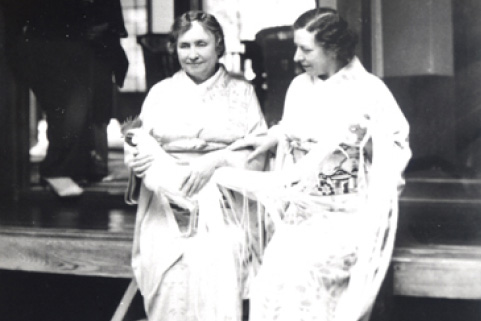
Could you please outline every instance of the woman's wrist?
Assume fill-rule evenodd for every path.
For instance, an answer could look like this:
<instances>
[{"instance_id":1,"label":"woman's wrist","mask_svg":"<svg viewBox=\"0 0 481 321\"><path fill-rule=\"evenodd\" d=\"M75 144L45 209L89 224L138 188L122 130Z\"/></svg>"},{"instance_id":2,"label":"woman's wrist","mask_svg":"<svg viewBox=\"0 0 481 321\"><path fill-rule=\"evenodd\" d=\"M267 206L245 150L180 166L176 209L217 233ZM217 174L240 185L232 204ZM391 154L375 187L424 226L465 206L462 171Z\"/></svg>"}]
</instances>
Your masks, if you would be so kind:
<instances>
[{"instance_id":1,"label":"woman's wrist","mask_svg":"<svg viewBox=\"0 0 481 321\"><path fill-rule=\"evenodd\" d=\"M215 169L225 166L228 166L229 161L228 163L227 155L225 150L218 150L220 151L215 151L205 155L213 165Z\"/></svg>"},{"instance_id":2,"label":"woman's wrist","mask_svg":"<svg viewBox=\"0 0 481 321\"><path fill-rule=\"evenodd\" d=\"M215 161L216 168L225 167L244 167L245 163L248 153L248 151L233 151L226 149L224 149L213 153L216 153L214 163Z\"/></svg>"}]
</instances>

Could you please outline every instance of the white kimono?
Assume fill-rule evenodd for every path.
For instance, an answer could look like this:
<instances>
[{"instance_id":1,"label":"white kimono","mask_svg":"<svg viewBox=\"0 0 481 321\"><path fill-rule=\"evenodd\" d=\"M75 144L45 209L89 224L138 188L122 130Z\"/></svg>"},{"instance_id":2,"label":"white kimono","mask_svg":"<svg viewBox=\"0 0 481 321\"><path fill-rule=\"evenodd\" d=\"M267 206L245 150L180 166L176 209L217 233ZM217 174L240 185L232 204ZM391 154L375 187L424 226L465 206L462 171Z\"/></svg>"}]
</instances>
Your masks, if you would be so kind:
<instances>
[{"instance_id":1,"label":"white kimono","mask_svg":"<svg viewBox=\"0 0 481 321\"><path fill-rule=\"evenodd\" d=\"M222 206L222 197L215 184L211 181L192 199L186 201L197 205L189 207L194 213L173 209L171 205L175 201L162 183L174 184L178 181L181 170L167 154L163 154L163 159L149 167L141 185L139 179L132 177L129 191L141 189L138 195L133 194L127 201L138 203L132 258L133 271L143 297L149 320L189 321L197 320L216 321L241 320L242 300L246 270L245 261L251 254L246 235L250 222L239 220L234 211L246 204L238 198L234 201L232 211L227 211ZM245 135L267 130L253 87L245 81L233 78L221 67L214 76L198 86L182 71L154 86L145 99L140 117L143 129L156 138L165 151L180 161L188 161L211 152L215 152ZM198 206L198 223L195 219L197 208ZM169 173L165 166L176 172Z\"/></svg>"},{"instance_id":2,"label":"white kimono","mask_svg":"<svg viewBox=\"0 0 481 321\"><path fill-rule=\"evenodd\" d=\"M365 70L355 57L347 66L325 81L304 73L295 78L288 89L283 117L279 125L270 130L280 138L277 155L277 168L272 175L283 177L283 186L274 192L253 191L265 205L274 223L274 233L266 248L261 267L251 290L251 321L298 321L331 320L356 321L368 310L376 295L390 260L395 236L399 187L403 185L402 174L411 154L408 144L409 126L392 95L382 81Z\"/></svg>"}]
</instances>

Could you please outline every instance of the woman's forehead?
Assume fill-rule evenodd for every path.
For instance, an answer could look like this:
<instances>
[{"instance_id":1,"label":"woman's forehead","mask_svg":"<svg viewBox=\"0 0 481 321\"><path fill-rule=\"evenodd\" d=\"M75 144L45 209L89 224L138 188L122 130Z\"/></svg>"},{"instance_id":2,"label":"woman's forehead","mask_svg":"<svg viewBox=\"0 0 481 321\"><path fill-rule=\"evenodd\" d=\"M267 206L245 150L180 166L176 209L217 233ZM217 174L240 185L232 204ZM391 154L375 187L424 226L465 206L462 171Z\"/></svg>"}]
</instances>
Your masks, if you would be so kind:
<instances>
[{"instance_id":1,"label":"woman's forehead","mask_svg":"<svg viewBox=\"0 0 481 321\"><path fill-rule=\"evenodd\" d=\"M215 36L200 23L197 21L195 21L191 23L191 27L187 30L179 35L178 42L188 42L202 40L208 40L215 37Z\"/></svg>"},{"instance_id":2,"label":"woman's forehead","mask_svg":"<svg viewBox=\"0 0 481 321\"><path fill-rule=\"evenodd\" d=\"M294 43L299 46L301 45L303 46L307 46L311 47L317 45L318 45L315 40L315 34L306 30L305 28L301 28L303 29L298 29L294 31Z\"/></svg>"}]
</instances>

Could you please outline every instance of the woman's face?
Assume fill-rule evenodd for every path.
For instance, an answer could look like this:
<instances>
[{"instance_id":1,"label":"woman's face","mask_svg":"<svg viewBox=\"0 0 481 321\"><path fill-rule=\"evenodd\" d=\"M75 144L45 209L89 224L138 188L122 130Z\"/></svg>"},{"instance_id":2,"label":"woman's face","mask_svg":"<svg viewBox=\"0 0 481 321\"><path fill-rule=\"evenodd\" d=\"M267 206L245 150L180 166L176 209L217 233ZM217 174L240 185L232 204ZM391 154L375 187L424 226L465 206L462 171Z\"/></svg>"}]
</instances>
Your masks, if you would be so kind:
<instances>
[{"instance_id":1,"label":"woman's face","mask_svg":"<svg viewBox=\"0 0 481 321\"><path fill-rule=\"evenodd\" d=\"M296 47L296 51L294 57L294 61L300 64L308 75L316 77L324 75L330 77L337 71L337 64L334 55L328 52L315 41L314 33L309 32L305 29L299 29L294 31L294 42Z\"/></svg>"},{"instance_id":2,"label":"woman's face","mask_svg":"<svg viewBox=\"0 0 481 321\"><path fill-rule=\"evenodd\" d=\"M179 61L182 68L191 78L195 83L201 83L211 77L215 72L215 67L218 60L216 51L215 38L213 34L205 29L199 22L194 21L189 30L179 36L177 43L177 52Z\"/></svg>"}]
</instances>

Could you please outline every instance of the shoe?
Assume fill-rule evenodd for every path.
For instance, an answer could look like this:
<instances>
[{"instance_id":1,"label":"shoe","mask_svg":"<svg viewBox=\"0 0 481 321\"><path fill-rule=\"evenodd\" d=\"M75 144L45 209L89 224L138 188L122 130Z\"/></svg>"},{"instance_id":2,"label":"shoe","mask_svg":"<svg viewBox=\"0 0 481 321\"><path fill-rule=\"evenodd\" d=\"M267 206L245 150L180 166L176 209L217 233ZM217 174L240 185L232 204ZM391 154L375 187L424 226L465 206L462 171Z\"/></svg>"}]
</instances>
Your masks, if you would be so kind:
<instances>
[{"instance_id":1,"label":"shoe","mask_svg":"<svg viewBox=\"0 0 481 321\"><path fill-rule=\"evenodd\" d=\"M83 189L74 181L69 177L50 177L48 178L44 178L44 180L53 190L58 196L63 197L70 197L79 196L83 194Z\"/></svg>"}]
</instances>

